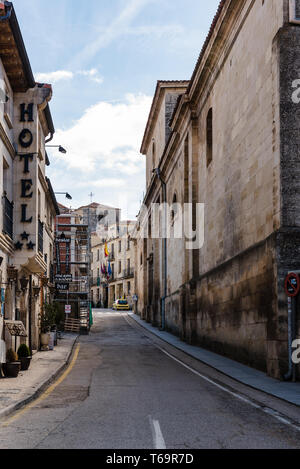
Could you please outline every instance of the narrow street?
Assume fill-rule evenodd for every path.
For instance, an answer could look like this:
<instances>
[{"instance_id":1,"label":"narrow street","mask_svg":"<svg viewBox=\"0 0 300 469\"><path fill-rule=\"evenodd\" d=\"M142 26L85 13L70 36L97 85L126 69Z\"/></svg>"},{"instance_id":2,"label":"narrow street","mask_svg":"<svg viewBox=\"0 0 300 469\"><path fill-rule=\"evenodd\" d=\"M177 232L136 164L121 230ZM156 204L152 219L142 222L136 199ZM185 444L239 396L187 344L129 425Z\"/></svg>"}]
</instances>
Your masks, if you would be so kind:
<instances>
[{"instance_id":1,"label":"narrow street","mask_svg":"<svg viewBox=\"0 0 300 469\"><path fill-rule=\"evenodd\" d=\"M138 449L265 448L300 448L299 434L290 427L224 391L219 387L198 376L162 352L151 340L151 335L132 325L126 314L109 312L95 313L95 323L89 336L82 336L75 349L71 370L54 390L0 423L0 447L12 449L26 448L69 449Z\"/></svg>"}]
</instances>

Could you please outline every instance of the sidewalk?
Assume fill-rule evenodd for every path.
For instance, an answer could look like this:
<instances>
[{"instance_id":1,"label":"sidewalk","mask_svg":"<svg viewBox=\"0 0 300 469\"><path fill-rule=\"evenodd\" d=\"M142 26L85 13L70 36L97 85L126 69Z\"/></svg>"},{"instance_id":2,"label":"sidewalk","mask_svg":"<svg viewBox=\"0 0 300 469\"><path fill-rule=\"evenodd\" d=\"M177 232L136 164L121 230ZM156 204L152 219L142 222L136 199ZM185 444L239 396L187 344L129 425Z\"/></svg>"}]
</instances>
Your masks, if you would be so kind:
<instances>
[{"instance_id":1,"label":"sidewalk","mask_svg":"<svg viewBox=\"0 0 300 469\"><path fill-rule=\"evenodd\" d=\"M58 344L53 351L42 352L38 352L33 356L29 370L20 372L17 378L0 378L0 419L8 415L32 400L49 385L64 368L69 360L78 335L76 334L62 333L62 339L58 341Z\"/></svg>"},{"instance_id":2,"label":"sidewalk","mask_svg":"<svg viewBox=\"0 0 300 469\"><path fill-rule=\"evenodd\" d=\"M161 331L149 324L133 313L129 313L129 316L139 324L153 334L178 349L222 373L246 385L293 404L300 406L300 382L295 383L278 381L268 376L264 373L217 354L206 350L199 347L190 345L183 342L177 337L167 332Z\"/></svg>"}]
</instances>

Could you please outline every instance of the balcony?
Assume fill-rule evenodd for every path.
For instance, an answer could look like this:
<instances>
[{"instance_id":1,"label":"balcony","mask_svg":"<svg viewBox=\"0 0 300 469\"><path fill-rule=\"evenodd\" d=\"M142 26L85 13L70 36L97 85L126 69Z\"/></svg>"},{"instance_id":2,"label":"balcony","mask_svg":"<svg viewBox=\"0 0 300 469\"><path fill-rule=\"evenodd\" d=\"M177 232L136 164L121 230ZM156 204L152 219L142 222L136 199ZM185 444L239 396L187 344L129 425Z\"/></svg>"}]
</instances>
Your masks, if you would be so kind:
<instances>
[{"instance_id":1,"label":"balcony","mask_svg":"<svg viewBox=\"0 0 300 469\"><path fill-rule=\"evenodd\" d=\"M44 246L43 247L44 235L44 225L39 219L38 222L38 249L41 254L43 254Z\"/></svg>"},{"instance_id":2,"label":"balcony","mask_svg":"<svg viewBox=\"0 0 300 469\"><path fill-rule=\"evenodd\" d=\"M133 268L129 268L123 271L123 278L127 279L129 278L133 278L134 276L134 270Z\"/></svg>"},{"instance_id":3,"label":"balcony","mask_svg":"<svg viewBox=\"0 0 300 469\"><path fill-rule=\"evenodd\" d=\"M12 239L13 239L13 203L8 200L6 196L3 197L4 200L3 213L3 232L7 235Z\"/></svg>"}]
</instances>

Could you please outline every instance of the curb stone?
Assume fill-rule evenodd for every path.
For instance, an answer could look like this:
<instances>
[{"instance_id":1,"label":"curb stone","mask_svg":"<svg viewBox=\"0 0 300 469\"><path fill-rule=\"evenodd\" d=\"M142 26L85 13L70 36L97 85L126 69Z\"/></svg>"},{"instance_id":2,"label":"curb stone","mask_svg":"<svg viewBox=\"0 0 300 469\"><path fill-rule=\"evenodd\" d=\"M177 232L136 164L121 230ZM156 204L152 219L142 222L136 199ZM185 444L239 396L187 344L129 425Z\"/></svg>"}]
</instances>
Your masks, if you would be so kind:
<instances>
[{"instance_id":1,"label":"curb stone","mask_svg":"<svg viewBox=\"0 0 300 469\"><path fill-rule=\"evenodd\" d=\"M66 360L57 370L53 372L51 376L42 382L40 386L36 389L35 389L33 393L27 396L4 409L0 411L0 419L4 418L18 410L34 400L46 389L49 387L49 386L57 377L68 365L71 357L73 353L74 348L79 338L79 334L75 339L71 347L71 349Z\"/></svg>"},{"instance_id":2,"label":"curb stone","mask_svg":"<svg viewBox=\"0 0 300 469\"><path fill-rule=\"evenodd\" d=\"M294 388L294 383L293 385L294 393L297 394L296 399L291 396L284 395L284 392L279 393L267 388L264 386L260 386L248 380L240 378L220 367L218 367L202 358L199 358L183 348L180 347L172 341L169 341L165 338L156 333L156 330L151 330L146 326L153 327L151 324L146 323L138 317L136 319L135 314L128 314L128 318L134 323L138 325L150 334L174 348L180 352L191 358L196 360L201 363L211 368L229 378L256 391L262 392L267 396L273 397L286 403L291 404L299 408L299 386ZM282 384L282 382L277 382L274 384L278 385ZM222 359L223 358L227 360L227 358L221 356L218 358ZM178 337L174 335L173 339L178 339ZM265 375L265 379L273 379L266 376ZM244 367L245 366L241 364L237 364L240 365ZM253 371L256 372L255 368ZM296 385L300 383L295 383Z\"/></svg>"}]
</instances>

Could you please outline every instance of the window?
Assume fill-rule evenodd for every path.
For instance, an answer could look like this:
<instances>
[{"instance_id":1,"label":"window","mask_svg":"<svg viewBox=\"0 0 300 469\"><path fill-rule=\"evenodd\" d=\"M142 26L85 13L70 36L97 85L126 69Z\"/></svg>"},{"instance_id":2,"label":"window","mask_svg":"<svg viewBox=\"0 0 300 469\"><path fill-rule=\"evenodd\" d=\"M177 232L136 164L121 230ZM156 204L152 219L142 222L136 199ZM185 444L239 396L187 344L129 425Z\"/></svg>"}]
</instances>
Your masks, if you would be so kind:
<instances>
[{"instance_id":1,"label":"window","mask_svg":"<svg viewBox=\"0 0 300 469\"><path fill-rule=\"evenodd\" d=\"M131 283L129 282L128 281L127 286L128 295L130 295L131 291Z\"/></svg>"},{"instance_id":2,"label":"window","mask_svg":"<svg viewBox=\"0 0 300 469\"><path fill-rule=\"evenodd\" d=\"M171 222L174 223L175 218L178 212L177 201L177 194L175 193L173 197L172 204L171 218Z\"/></svg>"},{"instance_id":3,"label":"window","mask_svg":"<svg viewBox=\"0 0 300 469\"><path fill-rule=\"evenodd\" d=\"M300 0L290 0L290 22L293 23L300 24Z\"/></svg>"},{"instance_id":4,"label":"window","mask_svg":"<svg viewBox=\"0 0 300 469\"><path fill-rule=\"evenodd\" d=\"M122 251L122 243L123 242L119 241L119 253L123 252Z\"/></svg>"},{"instance_id":5,"label":"window","mask_svg":"<svg viewBox=\"0 0 300 469\"><path fill-rule=\"evenodd\" d=\"M153 169L157 166L155 166L156 164L156 145L154 140L153 139L152 148L152 165Z\"/></svg>"},{"instance_id":6,"label":"window","mask_svg":"<svg viewBox=\"0 0 300 469\"><path fill-rule=\"evenodd\" d=\"M38 217L41 218L41 194L39 190L38 191Z\"/></svg>"},{"instance_id":7,"label":"window","mask_svg":"<svg viewBox=\"0 0 300 469\"><path fill-rule=\"evenodd\" d=\"M119 263L118 267L119 267L118 273L120 274L122 270L122 265L120 260Z\"/></svg>"},{"instance_id":8,"label":"window","mask_svg":"<svg viewBox=\"0 0 300 469\"><path fill-rule=\"evenodd\" d=\"M101 260L100 259L100 251L98 248L97 253L97 261Z\"/></svg>"},{"instance_id":9,"label":"window","mask_svg":"<svg viewBox=\"0 0 300 469\"><path fill-rule=\"evenodd\" d=\"M207 166L208 168L211 163L213 158L213 113L212 108L211 108L208 113L207 117L206 132L207 154Z\"/></svg>"},{"instance_id":10,"label":"window","mask_svg":"<svg viewBox=\"0 0 300 469\"><path fill-rule=\"evenodd\" d=\"M10 92L8 84L4 81L4 93L5 97L4 108L4 117L9 128L12 129L13 127L13 123L12 125L13 119L13 106L12 93Z\"/></svg>"},{"instance_id":11,"label":"window","mask_svg":"<svg viewBox=\"0 0 300 469\"><path fill-rule=\"evenodd\" d=\"M141 252L140 259L140 265L144 264L143 263L143 256Z\"/></svg>"},{"instance_id":12,"label":"window","mask_svg":"<svg viewBox=\"0 0 300 469\"><path fill-rule=\"evenodd\" d=\"M128 275L130 275L131 267L131 263L130 259L127 259L127 271Z\"/></svg>"}]
</instances>

